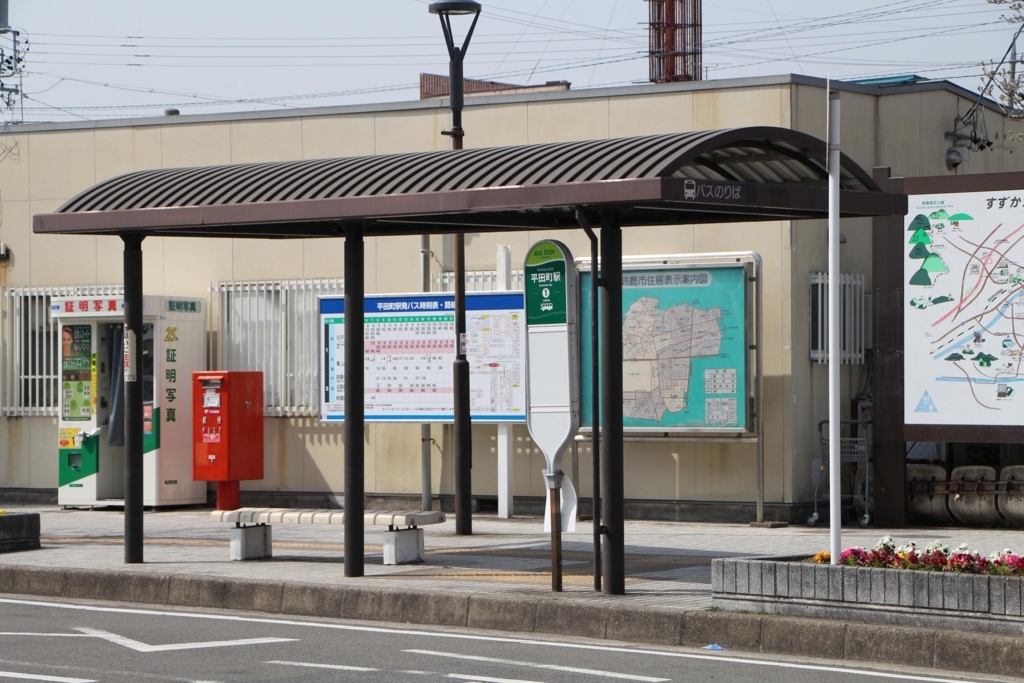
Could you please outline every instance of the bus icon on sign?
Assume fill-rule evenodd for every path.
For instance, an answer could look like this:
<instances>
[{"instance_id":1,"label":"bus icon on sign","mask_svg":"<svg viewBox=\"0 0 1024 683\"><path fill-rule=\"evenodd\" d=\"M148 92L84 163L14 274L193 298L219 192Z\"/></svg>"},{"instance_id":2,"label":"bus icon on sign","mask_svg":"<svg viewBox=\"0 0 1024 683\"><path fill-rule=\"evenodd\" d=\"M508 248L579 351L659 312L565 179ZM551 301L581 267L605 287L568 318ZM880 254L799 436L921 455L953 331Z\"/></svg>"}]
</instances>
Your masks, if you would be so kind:
<instances>
[{"instance_id":1,"label":"bus icon on sign","mask_svg":"<svg viewBox=\"0 0 1024 683\"><path fill-rule=\"evenodd\" d=\"M696 184L694 180L684 180L684 198L688 200L696 198Z\"/></svg>"}]
</instances>

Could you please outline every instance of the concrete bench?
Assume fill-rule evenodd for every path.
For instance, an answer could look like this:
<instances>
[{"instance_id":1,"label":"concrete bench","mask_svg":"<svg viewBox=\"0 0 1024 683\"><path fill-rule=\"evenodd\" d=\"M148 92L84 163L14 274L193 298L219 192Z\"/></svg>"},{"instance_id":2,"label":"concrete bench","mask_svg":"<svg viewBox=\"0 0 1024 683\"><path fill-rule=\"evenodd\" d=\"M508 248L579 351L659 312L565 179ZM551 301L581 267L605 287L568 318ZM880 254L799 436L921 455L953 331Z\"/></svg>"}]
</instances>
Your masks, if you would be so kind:
<instances>
[{"instance_id":1,"label":"concrete bench","mask_svg":"<svg viewBox=\"0 0 1024 683\"><path fill-rule=\"evenodd\" d=\"M271 524L344 524L345 511L333 509L241 508L229 511L216 510L211 513L211 519L216 522L234 523L230 538L230 560L262 559L272 556ZM364 524L389 527L384 533L384 565L392 565L424 562L424 539L422 526L446 522L445 513L438 511L390 511L365 511L363 515Z\"/></svg>"}]
</instances>

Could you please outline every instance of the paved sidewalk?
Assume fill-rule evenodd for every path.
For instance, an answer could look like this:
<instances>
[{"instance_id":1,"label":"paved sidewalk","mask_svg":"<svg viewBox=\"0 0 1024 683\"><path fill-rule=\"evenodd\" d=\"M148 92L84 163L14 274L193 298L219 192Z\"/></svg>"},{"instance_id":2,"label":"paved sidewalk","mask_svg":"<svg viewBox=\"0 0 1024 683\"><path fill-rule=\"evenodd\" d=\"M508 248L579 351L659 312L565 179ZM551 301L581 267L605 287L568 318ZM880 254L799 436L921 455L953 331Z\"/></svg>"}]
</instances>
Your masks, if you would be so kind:
<instances>
[{"instance_id":1,"label":"paved sidewalk","mask_svg":"<svg viewBox=\"0 0 1024 683\"><path fill-rule=\"evenodd\" d=\"M123 514L119 511L75 511L49 507L13 508L42 513L43 550L0 555L0 564L87 569L108 569L245 579L272 579L285 581L464 593L551 597L549 536L541 532L541 518L502 520L486 515L475 516L473 537L455 536L453 521L425 528L427 563L419 565L383 566L380 527L366 527L366 578L346 579L343 575L343 530L341 526L274 525L274 559L236 563L228 560L228 524L210 522L209 511L192 509L146 513L145 565L124 565L122 548ZM693 610L711 606L711 558L726 557L811 554L828 548L828 528L799 526L777 529L756 529L745 525L626 521L627 597L608 598L592 591L590 523L579 523L576 534L563 535L565 599L577 601L615 601L619 604ZM879 537L889 534L901 543L913 540L921 546L937 539L953 547L965 542L974 550L987 553L1007 547L1024 552L1024 531L997 529L928 528L893 530L850 528L844 528L844 546L873 546Z\"/></svg>"}]
</instances>

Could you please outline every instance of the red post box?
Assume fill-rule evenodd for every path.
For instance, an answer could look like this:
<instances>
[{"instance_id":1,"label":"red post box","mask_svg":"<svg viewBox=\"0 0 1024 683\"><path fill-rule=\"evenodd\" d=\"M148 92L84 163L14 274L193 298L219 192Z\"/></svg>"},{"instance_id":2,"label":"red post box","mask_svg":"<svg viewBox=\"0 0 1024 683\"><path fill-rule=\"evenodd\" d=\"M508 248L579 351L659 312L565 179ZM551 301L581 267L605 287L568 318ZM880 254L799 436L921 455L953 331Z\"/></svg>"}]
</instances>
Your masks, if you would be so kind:
<instances>
[{"instance_id":1,"label":"red post box","mask_svg":"<svg viewBox=\"0 0 1024 683\"><path fill-rule=\"evenodd\" d=\"M239 480L260 480L264 476L263 453L263 407L264 400L262 372L236 371L193 372L193 479L197 481L217 481L217 510L232 510L239 508Z\"/></svg>"}]
</instances>

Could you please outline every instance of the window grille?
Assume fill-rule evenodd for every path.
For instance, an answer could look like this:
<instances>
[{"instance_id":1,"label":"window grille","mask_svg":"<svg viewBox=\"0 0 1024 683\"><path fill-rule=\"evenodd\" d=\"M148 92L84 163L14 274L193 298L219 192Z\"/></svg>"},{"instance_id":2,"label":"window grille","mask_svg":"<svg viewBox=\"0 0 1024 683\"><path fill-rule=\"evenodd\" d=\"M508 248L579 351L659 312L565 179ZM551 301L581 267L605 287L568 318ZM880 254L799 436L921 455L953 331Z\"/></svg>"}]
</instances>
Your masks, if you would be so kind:
<instances>
[{"instance_id":1,"label":"window grille","mask_svg":"<svg viewBox=\"0 0 1024 683\"><path fill-rule=\"evenodd\" d=\"M863 364L870 334L868 330L870 302L870 295L865 293L864 275L841 274L841 364ZM810 360L821 364L828 363L828 301L829 275L823 272L810 273L810 304L809 309L810 327Z\"/></svg>"},{"instance_id":2,"label":"window grille","mask_svg":"<svg viewBox=\"0 0 1024 683\"><path fill-rule=\"evenodd\" d=\"M466 271L466 290L470 292L485 291L497 291L498 275L497 271ZM454 272L444 272L433 280L441 292L454 292ZM511 274L511 291L520 291L524 290L523 281L523 270L514 270Z\"/></svg>"},{"instance_id":3,"label":"window grille","mask_svg":"<svg viewBox=\"0 0 1024 683\"><path fill-rule=\"evenodd\" d=\"M317 416L319 409L317 389L319 372L318 299L323 296L343 296L343 279L317 279L313 280L246 281L218 283L216 290L216 318L218 325L217 358L222 369L263 371L266 416Z\"/></svg>"},{"instance_id":4,"label":"window grille","mask_svg":"<svg viewBox=\"0 0 1024 683\"><path fill-rule=\"evenodd\" d=\"M50 317L50 297L77 296L123 296L123 287L119 285L99 285L95 286L30 287L17 287L0 290L3 321L2 330L3 360L2 391L0 395L1 412L5 417L57 416L59 409L60 344L58 327Z\"/></svg>"}]
</instances>

